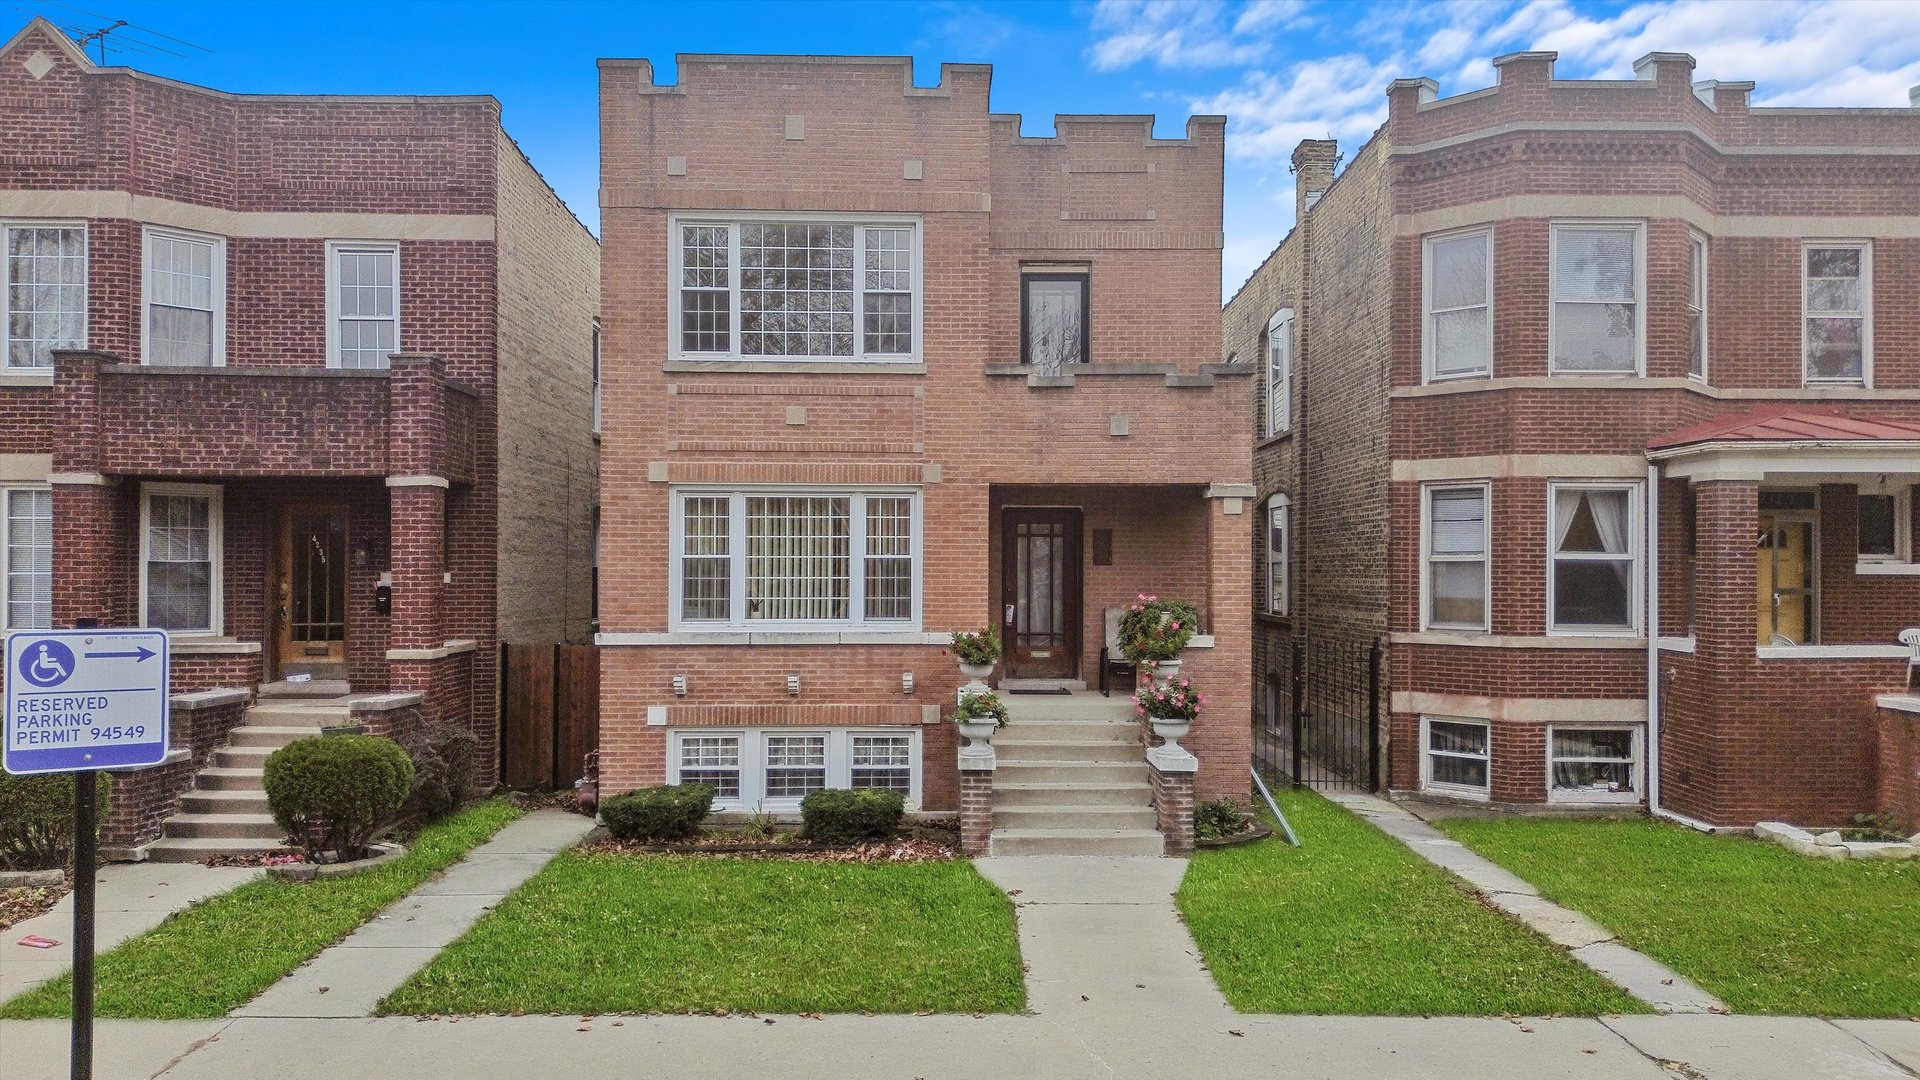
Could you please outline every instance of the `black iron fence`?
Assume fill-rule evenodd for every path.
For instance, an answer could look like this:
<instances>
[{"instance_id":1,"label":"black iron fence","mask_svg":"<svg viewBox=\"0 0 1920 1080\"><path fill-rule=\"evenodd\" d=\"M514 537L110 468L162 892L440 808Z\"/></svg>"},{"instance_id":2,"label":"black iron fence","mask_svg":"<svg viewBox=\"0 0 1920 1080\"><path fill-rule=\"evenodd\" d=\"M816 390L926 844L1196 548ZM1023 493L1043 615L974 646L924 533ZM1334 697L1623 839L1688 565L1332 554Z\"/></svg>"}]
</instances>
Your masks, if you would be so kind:
<instances>
[{"instance_id":1,"label":"black iron fence","mask_svg":"<svg viewBox=\"0 0 1920 1080\"><path fill-rule=\"evenodd\" d=\"M1379 790L1381 774L1381 724L1383 719L1384 649L1379 638L1367 644L1330 639L1292 642L1280 655L1259 693L1255 712L1254 765L1268 781L1322 789Z\"/></svg>"}]
</instances>

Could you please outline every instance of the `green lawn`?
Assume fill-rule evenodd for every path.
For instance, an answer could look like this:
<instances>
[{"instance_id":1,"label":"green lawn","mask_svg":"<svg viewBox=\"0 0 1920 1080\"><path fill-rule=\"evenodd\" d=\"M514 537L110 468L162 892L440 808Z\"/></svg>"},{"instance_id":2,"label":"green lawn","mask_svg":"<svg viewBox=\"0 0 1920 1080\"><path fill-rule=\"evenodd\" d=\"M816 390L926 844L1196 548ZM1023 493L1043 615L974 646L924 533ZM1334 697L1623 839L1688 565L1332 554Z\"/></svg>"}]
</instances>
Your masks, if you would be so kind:
<instances>
[{"instance_id":1,"label":"green lawn","mask_svg":"<svg viewBox=\"0 0 1920 1080\"><path fill-rule=\"evenodd\" d=\"M1011 902L964 861L887 864L821 863L700 856L643 856L573 851L562 854L381 1005L387 1014L568 1013L727 1011L802 1012L1009 1012L1024 1006L1024 991Z\"/></svg>"},{"instance_id":2,"label":"green lawn","mask_svg":"<svg viewBox=\"0 0 1920 1080\"><path fill-rule=\"evenodd\" d=\"M426 881L522 813L503 799L476 805L424 830L406 855L380 867L345 878L298 884L264 877L194 905L98 958L96 1011L103 1017L146 1019L218 1018L248 1001L296 967ZM70 1016L71 980L63 976L15 998L0 1010L3 1019L53 1018Z\"/></svg>"},{"instance_id":3,"label":"green lawn","mask_svg":"<svg viewBox=\"0 0 1920 1080\"><path fill-rule=\"evenodd\" d=\"M1618 934L1622 941L1659 959L1724 1000L1736 1012L1863 1017L1920 1016L1920 861L1829 861L1801 856L1769 843L1741 837L1711 836L1654 820L1564 821L1517 819L1437 822L1446 832L1530 881L1552 900L1581 911Z\"/></svg>"},{"instance_id":4,"label":"green lawn","mask_svg":"<svg viewBox=\"0 0 1920 1080\"><path fill-rule=\"evenodd\" d=\"M1178 905L1212 973L1233 1006L1243 1012L1384 1015L1586 1015L1646 1011L1644 1007L1518 922L1477 902L1462 885L1362 820L1311 792L1282 791L1277 798L1304 844L1296 850L1276 837L1253 844L1196 853L1177 896Z\"/></svg>"}]
</instances>

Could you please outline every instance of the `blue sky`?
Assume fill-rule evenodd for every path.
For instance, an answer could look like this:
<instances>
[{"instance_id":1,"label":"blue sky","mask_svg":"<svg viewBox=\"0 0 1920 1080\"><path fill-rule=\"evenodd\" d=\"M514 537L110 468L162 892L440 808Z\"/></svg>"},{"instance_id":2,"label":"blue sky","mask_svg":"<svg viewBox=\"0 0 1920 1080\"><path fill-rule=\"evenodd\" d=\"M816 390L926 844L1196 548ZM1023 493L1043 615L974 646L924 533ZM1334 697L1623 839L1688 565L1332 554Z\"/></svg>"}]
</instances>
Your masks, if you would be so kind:
<instances>
[{"instance_id":1,"label":"blue sky","mask_svg":"<svg viewBox=\"0 0 1920 1080\"><path fill-rule=\"evenodd\" d=\"M127 50L108 53L108 61L234 92L489 93L502 100L507 128L584 222L597 226L596 57L647 56L663 81L672 77L672 56L684 52L870 53L914 56L917 82L932 84L942 61L993 63L995 110L1023 113L1029 134L1050 134L1053 113L1152 112L1162 135L1178 136L1192 111L1228 115L1225 284L1229 294L1292 225L1291 149L1300 138L1334 136L1351 153L1384 120L1385 86L1396 76L1435 77L1444 97L1492 84L1491 56L1521 49L1557 49L1560 77L1628 77L1632 60L1649 51L1690 51L1699 61L1697 77L1756 81L1758 105L1905 106L1908 87L1920 82L1920 0L1650 0L1634 3L1563 0L1430 0L1424 3L1333 2L1329 0L1102 0L1098 2L676 3L132 2L128 0L0 0L0 30L9 35L35 13L62 25L94 29L116 18L207 48L204 52L144 34L119 34ZM137 41L185 55L141 51Z\"/></svg>"}]
</instances>

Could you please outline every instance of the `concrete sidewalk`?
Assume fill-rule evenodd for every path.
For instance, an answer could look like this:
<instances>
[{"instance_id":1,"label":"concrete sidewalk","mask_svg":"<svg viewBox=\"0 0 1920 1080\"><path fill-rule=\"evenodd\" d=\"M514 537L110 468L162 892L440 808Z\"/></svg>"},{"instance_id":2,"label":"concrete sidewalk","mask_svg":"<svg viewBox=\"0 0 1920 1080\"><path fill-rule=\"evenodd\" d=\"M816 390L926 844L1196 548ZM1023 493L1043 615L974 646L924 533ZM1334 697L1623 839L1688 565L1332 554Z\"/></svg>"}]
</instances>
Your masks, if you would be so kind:
<instances>
[{"instance_id":1,"label":"concrete sidewalk","mask_svg":"<svg viewBox=\"0 0 1920 1080\"><path fill-rule=\"evenodd\" d=\"M777 1075L792 1080L861 1078L1127 1080L1274 1078L1297 1080L1732 1080L1911 1080L1920 1073L1920 1023L1684 1014L1607 1019L1547 1019L1216 1016L1205 1024L1184 1013L1151 1017L1129 1010L1064 1024L1041 1016L832 1016L820 1021L793 1017L495 1017L446 1022L410 1019L240 1019L217 1022L103 1022L97 1038L100 1077L180 1080L382 1080L411 1075L545 1079L561 1075L697 1078ZM58 1080L66 1075L66 1026L59 1021L0 1022L7 1080Z\"/></svg>"},{"instance_id":2,"label":"concrete sidewalk","mask_svg":"<svg viewBox=\"0 0 1920 1080\"><path fill-rule=\"evenodd\" d=\"M593 826L592 819L556 810L538 810L515 821L440 874L234 1012L239 1017L363 1017L506 896L545 866L556 854L579 841Z\"/></svg>"},{"instance_id":3,"label":"concrete sidewalk","mask_svg":"<svg viewBox=\"0 0 1920 1080\"><path fill-rule=\"evenodd\" d=\"M101 866L96 877L96 954L105 952L124 941L156 926L169 916L199 900L226 891L262 873L258 868L212 868L189 863L136 863ZM0 934L0 1003L65 972L72 964L73 900L71 893L45 914L23 922ZM37 935L61 942L58 948L42 950L16 944L26 935Z\"/></svg>"}]
</instances>

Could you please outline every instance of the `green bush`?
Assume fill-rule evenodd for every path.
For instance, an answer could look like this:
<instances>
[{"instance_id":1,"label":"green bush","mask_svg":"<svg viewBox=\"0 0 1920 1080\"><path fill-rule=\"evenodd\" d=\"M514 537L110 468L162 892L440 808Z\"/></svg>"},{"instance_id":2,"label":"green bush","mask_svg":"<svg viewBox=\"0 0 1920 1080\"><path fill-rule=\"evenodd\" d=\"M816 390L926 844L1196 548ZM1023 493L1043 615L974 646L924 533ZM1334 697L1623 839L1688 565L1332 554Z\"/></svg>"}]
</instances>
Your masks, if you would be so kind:
<instances>
[{"instance_id":1,"label":"green bush","mask_svg":"<svg viewBox=\"0 0 1920 1080\"><path fill-rule=\"evenodd\" d=\"M263 782L274 819L312 859L330 851L339 862L364 857L375 834L392 822L408 796L415 772L404 748L387 739L364 735L338 735L300 739L273 752L265 761Z\"/></svg>"},{"instance_id":2,"label":"green bush","mask_svg":"<svg viewBox=\"0 0 1920 1080\"><path fill-rule=\"evenodd\" d=\"M681 785L644 788L608 798L600 804L599 812L611 835L617 840L647 842L686 840L696 835L710 810L715 790L708 784L692 783Z\"/></svg>"},{"instance_id":3,"label":"green bush","mask_svg":"<svg viewBox=\"0 0 1920 1080\"><path fill-rule=\"evenodd\" d=\"M417 825L425 825L449 815L470 800L475 793L475 759L479 745L473 735L459 728L449 727L436 733L430 734L405 747L414 769L412 785L401 811L402 818Z\"/></svg>"},{"instance_id":4,"label":"green bush","mask_svg":"<svg viewBox=\"0 0 1920 1080\"><path fill-rule=\"evenodd\" d=\"M1218 800L1200 803L1194 809L1194 826L1196 839L1219 839L1242 834L1249 830L1243 810L1231 797Z\"/></svg>"},{"instance_id":5,"label":"green bush","mask_svg":"<svg viewBox=\"0 0 1920 1080\"><path fill-rule=\"evenodd\" d=\"M801 805L803 838L829 843L848 843L861 840L890 838L897 832L904 814L904 796L896 791L869 788L853 790L830 789L813 792L804 798Z\"/></svg>"},{"instance_id":6,"label":"green bush","mask_svg":"<svg viewBox=\"0 0 1920 1080\"><path fill-rule=\"evenodd\" d=\"M74 837L74 778L69 774L18 776L0 772L0 870L43 870L67 866L72 854ZM98 783L99 819L104 821L111 782L107 774L100 774Z\"/></svg>"}]
</instances>

